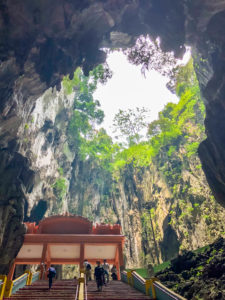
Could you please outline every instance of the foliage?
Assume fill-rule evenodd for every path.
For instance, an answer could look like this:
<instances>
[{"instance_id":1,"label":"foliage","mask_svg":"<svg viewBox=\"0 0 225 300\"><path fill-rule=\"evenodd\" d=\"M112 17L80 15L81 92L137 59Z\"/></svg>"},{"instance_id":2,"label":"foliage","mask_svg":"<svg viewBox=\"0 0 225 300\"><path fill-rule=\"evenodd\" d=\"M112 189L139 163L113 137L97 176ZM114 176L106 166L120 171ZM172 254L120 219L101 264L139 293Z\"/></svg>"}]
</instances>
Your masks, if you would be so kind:
<instances>
[{"instance_id":1,"label":"foliage","mask_svg":"<svg viewBox=\"0 0 225 300\"><path fill-rule=\"evenodd\" d=\"M139 143L141 144L137 144L133 145L126 149L124 149L116 154L113 165L114 169L114 171L119 171L117 170L121 169L126 165L131 164L135 167L144 167L150 164L151 162L152 153L152 149L149 144L145 143Z\"/></svg>"},{"instance_id":2,"label":"foliage","mask_svg":"<svg viewBox=\"0 0 225 300\"><path fill-rule=\"evenodd\" d=\"M159 246L157 242L157 236L156 238L157 231L157 227L156 222L153 222L153 219L155 219L155 212L154 208L152 208L148 211L144 211L141 216L142 232L142 234L143 240L147 240L151 244L154 246L150 249L155 258L156 257L158 265L159 263L159 252L158 248ZM145 250L146 246L147 245L143 245L143 249Z\"/></svg>"},{"instance_id":3,"label":"foliage","mask_svg":"<svg viewBox=\"0 0 225 300\"><path fill-rule=\"evenodd\" d=\"M88 77L84 76L82 71L78 68L74 74L74 78L70 81L66 78L63 83L68 92L74 89L76 90L74 101L73 110L72 116L69 121L68 132L69 145L78 153L82 144L87 140L94 130L95 124L99 124L103 121L104 115L103 111L100 108L100 104L98 100L94 99L93 94L97 87L98 82L102 82L105 81L108 75L104 75L104 68L100 65L90 72Z\"/></svg>"},{"instance_id":4,"label":"foliage","mask_svg":"<svg viewBox=\"0 0 225 300\"><path fill-rule=\"evenodd\" d=\"M58 171L61 177L62 175L63 177L63 169L64 168L60 167L59 166Z\"/></svg>"},{"instance_id":5,"label":"foliage","mask_svg":"<svg viewBox=\"0 0 225 300\"><path fill-rule=\"evenodd\" d=\"M137 40L135 45L131 48L124 50L124 52L127 56L130 62L136 65L141 65L142 74L149 70L154 69L164 76L170 77L170 81L167 85L169 89L174 90L176 81L176 76L178 68L177 60L175 58L173 52L164 52L161 48L159 39L152 41L148 35L144 37L142 34Z\"/></svg>"},{"instance_id":6,"label":"foliage","mask_svg":"<svg viewBox=\"0 0 225 300\"><path fill-rule=\"evenodd\" d=\"M142 129L147 128L148 125L146 121L147 115L147 113L150 111L144 107L140 108L136 107L136 109L135 110L129 109L126 111L120 109L118 113L115 116L113 122L114 131L117 132L118 130L121 134L121 138L125 136L129 145L137 144L141 139L142 137L140 133Z\"/></svg>"},{"instance_id":7,"label":"foliage","mask_svg":"<svg viewBox=\"0 0 225 300\"><path fill-rule=\"evenodd\" d=\"M160 113L158 119L149 124L149 128L148 132L149 140L145 142L133 143L127 148L122 148L113 156L112 169L114 178L119 180L122 173L129 172L131 166L137 171L146 167L151 167L152 162L161 174L171 191L172 197L187 197L191 187L183 181L182 172L187 169L190 173L190 158L192 158L192 164L196 164L195 172L198 172L199 164L199 160L197 160L197 151L199 144L205 137L204 128L204 122L205 114L204 105L200 97L198 82L194 72L192 60L186 66L180 67L177 73L176 86L179 91L180 101L176 104L172 103L168 103ZM188 218L195 218L199 213L199 207L195 203L195 199L191 207L181 204L176 210L172 209L176 216L170 215L170 224L173 224L176 217L182 223ZM144 235L151 235L151 229L149 232L147 224L149 221L144 222L144 217L142 224L145 231ZM156 235L156 240L159 238ZM179 213L180 208L182 212ZM207 218L204 219L208 222Z\"/></svg>"},{"instance_id":8,"label":"foliage","mask_svg":"<svg viewBox=\"0 0 225 300\"><path fill-rule=\"evenodd\" d=\"M96 88L98 83L106 84L104 83L108 82L106 81L112 77L112 72L109 68L107 64L106 63L103 65L99 65L91 71L90 70L89 75L88 77L84 77L82 69L78 67L75 71L72 79L70 79L68 75L64 77L62 83L65 91L68 95L75 91L79 90L84 91L87 87L87 86L86 82L82 82L81 79L82 77L89 81L89 89L93 92Z\"/></svg>"},{"instance_id":9,"label":"foliage","mask_svg":"<svg viewBox=\"0 0 225 300\"><path fill-rule=\"evenodd\" d=\"M105 129L101 128L100 130L93 132L92 136L81 145L81 158L84 160L88 158L94 160L105 169L107 170L111 170L113 158L119 149L118 145L113 143L111 137L106 133Z\"/></svg>"},{"instance_id":10,"label":"foliage","mask_svg":"<svg viewBox=\"0 0 225 300\"><path fill-rule=\"evenodd\" d=\"M155 273L160 272L161 272L167 268L171 266L171 261L167 261L165 262L164 262L161 264L154 266L154 271Z\"/></svg>"},{"instance_id":11,"label":"foliage","mask_svg":"<svg viewBox=\"0 0 225 300\"><path fill-rule=\"evenodd\" d=\"M63 79L62 84L67 95L69 95L73 93L78 87L79 89L80 77L82 73L82 72L81 68L78 67L75 71L72 79L69 78L69 75L65 76Z\"/></svg>"},{"instance_id":12,"label":"foliage","mask_svg":"<svg viewBox=\"0 0 225 300\"><path fill-rule=\"evenodd\" d=\"M196 154L199 143L204 138L204 133L202 125L206 113L202 109L202 102L200 95L198 83L193 68L192 60L184 67L180 67L177 77L177 90L179 90L180 96L179 104L168 103L163 111L159 113L159 119L150 124L149 129L149 135L151 138L151 145L153 146L155 155L159 155L159 153L166 150L168 156L170 157L179 149L177 148L185 147L187 156L189 157L194 154Z\"/></svg>"},{"instance_id":13,"label":"foliage","mask_svg":"<svg viewBox=\"0 0 225 300\"><path fill-rule=\"evenodd\" d=\"M119 170L124 169L127 165L131 164L135 167L145 167L150 165L153 160L158 165L158 169L163 173L170 185L174 187L174 193L177 192L176 185L181 179L182 164L184 159L196 155L199 143L204 137L204 128L203 124L205 115L204 106L200 97L198 82L194 72L192 59L186 66L180 67L177 73L176 86L180 94L180 99L178 103L168 103L165 107L159 114L159 118L148 125L148 133L149 141L145 142L139 142L135 137L139 134L140 129L133 128L133 122L136 126L136 112L130 110L126 112L120 111L116 117L114 124L125 135L129 138L130 144L129 148L123 148L114 156L113 167L114 172L118 173ZM140 110L140 122L141 126L147 125L143 119L142 110ZM180 149L183 154L182 160L177 154Z\"/></svg>"},{"instance_id":14,"label":"foliage","mask_svg":"<svg viewBox=\"0 0 225 300\"><path fill-rule=\"evenodd\" d=\"M62 200L66 194L67 190L67 186L66 179L62 177L61 177L59 178L55 181L55 182L53 186L53 190L55 194L59 200Z\"/></svg>"},{"instance_id":15,"label":"foliage","mask_svg":"<svg viewBox=\"0 0 225 300\"><path fill-rule=\"evenodd\" d=\"M196 154L197 152L197 150L199 146L199 142L194 142L192 143L191 143L186 146L187 156L188 157L189 157Z\"/></svg>"}]
</instances>

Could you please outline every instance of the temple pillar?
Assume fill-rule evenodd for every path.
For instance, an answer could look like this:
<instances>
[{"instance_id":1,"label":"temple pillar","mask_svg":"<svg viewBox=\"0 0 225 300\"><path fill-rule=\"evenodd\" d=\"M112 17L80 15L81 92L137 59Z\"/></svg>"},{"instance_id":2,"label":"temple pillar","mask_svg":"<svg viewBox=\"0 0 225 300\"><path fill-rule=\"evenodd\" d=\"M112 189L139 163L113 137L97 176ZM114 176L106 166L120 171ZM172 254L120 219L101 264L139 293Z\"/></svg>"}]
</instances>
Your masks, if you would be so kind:
<instances>
[{"instance_id":1,"label":"temple pillar","mask_svg":"<svg viewBox=\"0 0 225 300\"><path fill-rule=\"evenodd\" d=\"M48 261L46 265L46 269L45 272L44 277L47 281L48 278L47 277L47 272L48 270L51 266L51 261Z\"/></svg>"},{"instance_id":2,"label":"temple pillar","mask_svg":"<svg viewBox=\"0 0 225 300\"><path fill-rule=\"evenodd\" d=\"M119 260L116 260L115 263L117 271L117 274L118 280L121 280L120 271L120 267Z\"/></svg>"},{"instance_id":3,"label":"temple pillar","mask_svg":"<svg viewBox=\"0 0 225 300\"><path fill-rule=\"evenodd\" d=\"M13 277L16 265L15 261L13 261L13 263L10 268L7 278L9 280L13 280Z\"/></svg>"},{"instance_id":4,"label":"temple pillar","mask_svg":"<svg viewBox=\"0 0 225 300\"><path fill-rule=\"evenodd\" d=\"M119 244L116 249L115 261L114 262L116 266L117 272L117 276L119 281L121 279L120 276L121 278L120 273L120 268L119 253Z\"/></svg>"},{"instance_id":5,"label":"temple pillar","mask_svg":"<svg viewBox=\"0 0 225 300\"><path fill-rule=\"evenodd\" d=\"M79 262L80 266L80 270L83 269L84 255L84 245L82 242L80 245L80 261Z\"/></svg>"},{"instance_id":6,"label":"temple pillar","mask_svg":"<svg viewBox=\"0 0 225 300\"><path fill-rule=\"evenodd\" d=\"M41 274L40 272L40 279L44 279L42 278L44 277L46 272L45 267L45 263L47 252L48 244L46 243L44 243L42 251L42 255L41 259L40 270Z\"/></svg>"},{"instance_id":7,"label":"temple pillar","mask_svg":"<svg viewBox=\"0 0 225 300\"><path fill-rule=\"evenodd\" d=\"M123 248L122 243L119 243L118 246L118 251L119 261L120 267L123 266L124 266L123 253Z\"/></svg>"},{"instance_id":8,"label":"temple pillar","mask_svg":"<svg viewBox=\"0 0 225 300\"><path fill-rule=\"evenodd\" d=\"M45 270L45 265L46 264L42 263L40 265L40 279L42 280L44 276Z\"/></svg>"}]
</instances>

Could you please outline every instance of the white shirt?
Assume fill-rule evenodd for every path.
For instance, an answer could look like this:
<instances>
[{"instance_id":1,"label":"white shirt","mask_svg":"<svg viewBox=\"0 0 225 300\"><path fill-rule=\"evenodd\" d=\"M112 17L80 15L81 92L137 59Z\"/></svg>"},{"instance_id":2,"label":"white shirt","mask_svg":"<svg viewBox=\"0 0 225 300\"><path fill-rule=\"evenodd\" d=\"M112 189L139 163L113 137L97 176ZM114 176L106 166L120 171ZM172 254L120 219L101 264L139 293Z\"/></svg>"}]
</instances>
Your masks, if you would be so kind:
<instances>
[{"instance_id":1,"label":"white shirt","mask_svg":"<svg viewBox=\"0 0 225 300\"><path fill-rule=\"evenodd\" d=\"M104 263L103 262L102 267L105 271L109 272L109 264L108 263Z\"/></svg>"}]
</instances>

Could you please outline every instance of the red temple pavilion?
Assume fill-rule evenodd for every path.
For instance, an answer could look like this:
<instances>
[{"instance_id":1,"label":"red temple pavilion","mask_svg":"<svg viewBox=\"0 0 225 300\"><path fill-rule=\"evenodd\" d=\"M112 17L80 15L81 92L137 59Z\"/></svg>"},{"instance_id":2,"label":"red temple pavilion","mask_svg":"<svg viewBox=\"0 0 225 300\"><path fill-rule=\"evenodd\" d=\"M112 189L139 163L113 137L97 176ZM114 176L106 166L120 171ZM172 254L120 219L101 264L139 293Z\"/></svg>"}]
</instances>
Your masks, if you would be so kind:
<instances>
[{"instance_id":1,"label":"red temple pavilion","mask_svg":"<svg viewBox=\"0 0 225 300\"><path fill-rule=\"evenodd\" d=\"M108 263L116 264L118 271L123 264L123 249L124 237L121 233L121 226L117 224L116 225L100 224L93 226L92 222L85 218L72 215L60 215L46 218L37 225L34 223L25 223L27 230L24 238L24 242L10 270L8 278L12 279L15 268L16 265L23 264L39 264L42 270L44 264L48 267L52 264L57 264L61 265L66 264L79 264L82 269L84 259L88 259L89 263L94 263L99 260L107 259Z\"/></svg>"}]
</instances>

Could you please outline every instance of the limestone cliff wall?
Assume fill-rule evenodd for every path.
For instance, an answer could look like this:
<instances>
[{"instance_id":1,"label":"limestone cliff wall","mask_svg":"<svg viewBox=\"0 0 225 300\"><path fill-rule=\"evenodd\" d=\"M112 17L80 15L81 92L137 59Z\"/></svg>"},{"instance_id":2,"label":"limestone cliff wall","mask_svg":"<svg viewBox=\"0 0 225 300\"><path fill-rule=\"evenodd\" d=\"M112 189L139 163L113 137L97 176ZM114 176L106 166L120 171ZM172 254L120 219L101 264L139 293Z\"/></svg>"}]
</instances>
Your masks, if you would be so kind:
<instances>
[{"instance_id":1,"label":"limestone cliff wall","mask_svg":"<svg viewBox=\"0 0 225 300\"><path fill-rule=\"evenodd\" d=\"M170 161L156 159L146 168L135 168L131 165L127 165L115 179L110 172L101 167L96 161L89 159L84 161L80 160L76 154L70 152L67 140L67 125L71 114L74 95L66 96L62 89L59 93L55 89L46 91L37 101L33 109L20 125L12 148L2 150L1 154L3 159L1 182L1 194L5 193L8 203L2 211L2 220L1 235L2 243L7 251L2 251L2 270L7 270L10 257L15 256L23 239L14 238L15 232L21 237L25 230L21 224L23 220L37 222L45 216L68 211L75 214L82 215L96 222L118 223L122 225L123 232L126 236L125 251L125 260L128 267L135 267L170 259L184 249L195 249L211 242L225 231L223 223L225 213L222 207L216 203L208 186L197 156L187 159L182 152L174 154L173 160L178 160L182 164L180 179L175 185L170 183L162 166L165 162L170 165ZM55 193L54 184L61 178L65 178L66 194L61 198ZM10 175L4 176L5 168Z\"/></svg>"},{"instance_id":2,"label":"limestone cliff wall","mask_svg":"<svg viewBox=\"0 0 225 300\"><path fill-rule=\"evenodd\" d=\"M69 150L66 135L66 127L73 101L73 94L71 97L65 96L63 89L59 92L54 89L50 89L43 94L36 102L33 106L32 110L26 112L25 108L18 109L16 116L20 121L20 125L16 128L17 123L11 124L15 131L13 139L4 147L0 150L1 161L0 174L1 172L0 187L0 193L1 205L0 209L1 217L0 235L1 245L0 258L1 272L5 273L8 269L10 260L15 257L21 246L25 229L21 222L26 221L39 221L45 216L55 213L61 213L67 210L67 202L62 199L58 199L54 193L53 185L60 177L61 169L64 174L63 176L68 182L71 175L71 166L74 156Z\"/></svg>"},{"instance_id":3,"label":"limestone cliff wall","mask_svg":"<svg viewBox=\"0 0 225 300\"><path fill-rule=\"evenodd\" d=\"M125 251L125 260L128 267L146 266L149 262L154 264L171 259L184 250L202 247L210 243L225 232L224 220L225 210L216 202L210 190L203 172L199 166L200 161L196 155L189 160L183 158L181 176L176 185L171 184L159 166L163 162L155 161L148 167L139 169L129 165L121 172L117 180L113 179L110 174L103 170L93 162L73 162L73 176L71 181L68 202L68 208L71 213L77 213L89 218L96 222L108 222L121 224L123 232L126 236Z\"/></svg>"},{"instance_id":4,"label":"limestone cliff wall","mask_svg":"<svg viewBox=\"0 0 225 300\"><path fill-rule=\"evenodd\" d=\"M1 39L0 56L1 67L0 74L1 83L0 106L2 126L0 136L4 138L2 144L7 145L13 138L18 126L21 122L22 115L18 118L17 110L23 110L25 115L31 111L34 103L48 88L56 86L59 90L63 75L72 74L77 66L82 66L86 74L95 66L105 60L105 54L98 49L102 47L123 47L132 45L136 37L141 34L149 34L154 38L160 36L163 50L173 50L178 56L184 52L184 44L191 45L195 54L196 69L207 108L206 124L207 132L207 139L200 148L199 152L208 181L217 201L224 205L225 184L224 171L224 116L224 71L225 67L224 58L224 28L225 0L214 0L178 1L160 0L156 1L138 0L97 1L87 0L81 2L68 0L24 1L1 0L0 9L0 35Z\"/></svg>"}]
</instances>

